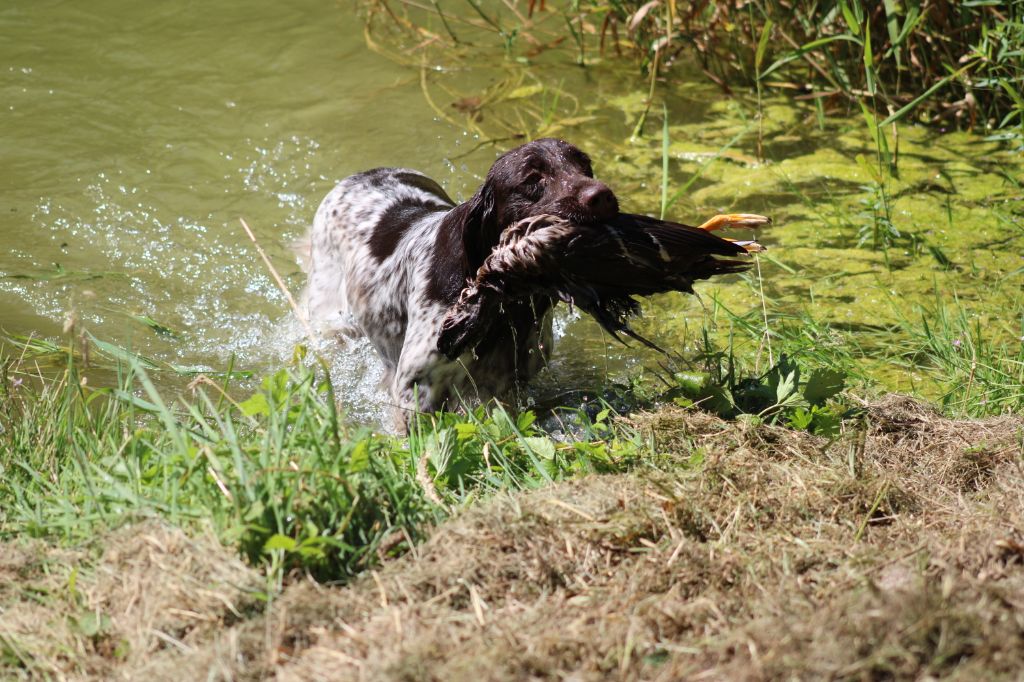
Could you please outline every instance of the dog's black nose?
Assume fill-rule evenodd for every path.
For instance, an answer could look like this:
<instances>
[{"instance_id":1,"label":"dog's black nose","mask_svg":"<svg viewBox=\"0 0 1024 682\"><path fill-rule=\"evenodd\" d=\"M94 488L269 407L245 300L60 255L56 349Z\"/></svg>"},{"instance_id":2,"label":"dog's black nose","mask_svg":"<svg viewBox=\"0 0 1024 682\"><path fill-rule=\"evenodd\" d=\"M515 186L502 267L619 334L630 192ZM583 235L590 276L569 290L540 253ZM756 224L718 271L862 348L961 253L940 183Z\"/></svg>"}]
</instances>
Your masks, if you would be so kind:
<instances>
[{"instance_id":1,"label":"dog's black nose","mask_svg":"<svg viewBox=\"0 0 1024 682\"><path fill-rule=\"evenodd\" d=\"M579 200L582 205L595 220L608 220L616 216L619 210L617 198L610 188L603 183L595 181L582 190L579 194Z\"/></svg>"}]
</instances>

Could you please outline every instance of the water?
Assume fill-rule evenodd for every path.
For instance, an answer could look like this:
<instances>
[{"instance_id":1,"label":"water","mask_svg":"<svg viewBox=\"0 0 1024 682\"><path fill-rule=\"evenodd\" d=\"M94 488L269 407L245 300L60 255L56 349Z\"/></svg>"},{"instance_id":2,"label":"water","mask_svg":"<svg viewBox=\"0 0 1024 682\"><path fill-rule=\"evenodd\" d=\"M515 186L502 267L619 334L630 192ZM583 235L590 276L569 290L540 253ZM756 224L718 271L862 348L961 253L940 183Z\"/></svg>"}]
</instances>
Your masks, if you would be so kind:
<instances>
[{"instance_id":1,"label":"water","mask_svg":"<svg viewBox=\"0 0 1024 682\"><path fill-rule=\"evenodd\" d=\"M390 58L366 46L362 20L348 5L302 0L290 3L194 2L143 4L121 1L7 0L0 11L0 234L0 326L6 333L59 339L65 318L73 312L81 329L178 368L223 369L229 361L258 373L281 366L300 337L284 299L238 223L244 217L293 292L304 282L289 245L305 231L320 199L342 176L381 164L411 166L437 178L456 199L470 195L496 153L529 136L562 135L592 153L598 175L615 187L626 210L657 213L661 179L660 112L654 111L643 138L629 141L648 87L628 61L600 60L581 70L568 43L516 62L485 32L473 47L403 54L398 47L419 41L373 33ZM766 124L766 163L755 160L754 104L749 97L726 98L697 74L680 79L681 70L659 88L669 101L671 186L699 175L668 216L697 223L717 211L768 212L782 225L763 240L786 268L764 261L766 296L798 307L811 305L826 318L854 325L895 317L885 297L919 301L938 283L999 311L1018 298L1019 284L1004 279L1021 261L1020 162L973 136L936 139L927 131L907 129L901 142L903 176L894 184L896 220L906 230L924 232L962 266L945 272L929 260L891 253L897 268L883 264L883 255L856 247L868 178L854 157L873 153L858 118L833 118L819 130L809 106L770 100ZM628 367L655 361L649 354L618 349L589 320L573 321L563 312L565 335L537 389L554 397L569 388L595 388ZM379 369L367 348L360 346L334 358L343 398L358 417L374 417L380 404ZM693 346L694 338L680 331L701 314L695 300L673 295L656 299L642 328L678 351ZM705 299L717 294L743 313L760 305L755 288L734 282L704 286Z\"/></svg>"},{"instance_id":2,"label":"water","mask_svg":"<svg viewBox=\"0 0 1024 682\"><path fill-rule=\"evenodd\" d=\"M73 312L83 329L134 351L179 366L222 369L233 355L238 366L259 372L281 364L297 338L285 300L239 226L244 216L290 288L298 292L303 279L289 245L306 230L320 199L342 176L377 165L410 165L438 178L454 197L470 194L495 152L493 146L455 162L447 160L471 147L470 134L439 118L420 92L418 71L367 50L359 17L348 7L312 0L291 3L177 2L154 5L115 0L89 2L13 0L0 8L0 197L0 236L7 246L0 254L0 327L8 333L58 338L65 318ZM357 393L372 400L379 372L369 352L360 345L339 362L339 376ZM167 330L162 336L138 319L145 316ZM462 74L462 84L494 75Z\"/></svg>"}]
</instances>

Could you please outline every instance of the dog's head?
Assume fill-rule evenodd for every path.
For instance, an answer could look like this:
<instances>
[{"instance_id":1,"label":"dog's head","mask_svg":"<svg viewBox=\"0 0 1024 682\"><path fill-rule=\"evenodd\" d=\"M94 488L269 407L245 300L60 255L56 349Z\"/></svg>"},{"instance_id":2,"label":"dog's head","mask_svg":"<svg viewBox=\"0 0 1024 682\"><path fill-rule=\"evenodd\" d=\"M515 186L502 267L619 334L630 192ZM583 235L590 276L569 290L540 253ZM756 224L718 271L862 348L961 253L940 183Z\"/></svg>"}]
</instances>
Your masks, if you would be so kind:
<instances>
[{"instance_id":1,"label":"dog's head","mask_svg":"<svg viewBox=\"0 0 1024 682\"><path fill-rule=\"evenodd\" d=\"M577 223L588 223L609 220L617 215L619 210L617 198L608 186L594 178L589 157L576 147L562 140L544 138L527 143L504 154L495 161L488 173L485 182L472 198L457 210L456 216L461 220L463 240L470 266L475 270L497 242L502 230L522 219L539 214L552 214Z\"/></svg>"}]
</instances>

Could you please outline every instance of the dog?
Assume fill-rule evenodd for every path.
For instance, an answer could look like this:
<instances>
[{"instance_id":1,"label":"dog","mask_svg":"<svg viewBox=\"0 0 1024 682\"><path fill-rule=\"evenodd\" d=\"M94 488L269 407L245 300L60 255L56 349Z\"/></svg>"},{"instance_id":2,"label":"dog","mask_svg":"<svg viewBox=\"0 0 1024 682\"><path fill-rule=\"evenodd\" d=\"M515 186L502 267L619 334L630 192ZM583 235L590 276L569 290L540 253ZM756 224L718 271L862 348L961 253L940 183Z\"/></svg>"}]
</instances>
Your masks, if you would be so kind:
<instances>
[{"instance_id":1,"label":"dog","mask_svg":"<svg viewBox=\"0 0 1024 682\"><path fill-rule=\"evenodd\" d=\"M557 299L545 293L509 301L472 349L451 360L437 349L444 318L509 227L531 216L547 215L582 224L612 220L620 212L617 197L607 185L595 178L589 156L563 140L546 138L531 141L500 156L491 167L483 184L467 202L456 205L437 183L421 173L406 168L378 168L343 179L319 205L309 237L308 284L304 296L310 323L320 332L342 338L367 337L386 367L385 379L395 408L395 427L403 432L411 415L454 407L464 400L484 401L507 394L513 387L532 378L547 362L552 348L552 310Z\"/></svg>"}]
</instances>

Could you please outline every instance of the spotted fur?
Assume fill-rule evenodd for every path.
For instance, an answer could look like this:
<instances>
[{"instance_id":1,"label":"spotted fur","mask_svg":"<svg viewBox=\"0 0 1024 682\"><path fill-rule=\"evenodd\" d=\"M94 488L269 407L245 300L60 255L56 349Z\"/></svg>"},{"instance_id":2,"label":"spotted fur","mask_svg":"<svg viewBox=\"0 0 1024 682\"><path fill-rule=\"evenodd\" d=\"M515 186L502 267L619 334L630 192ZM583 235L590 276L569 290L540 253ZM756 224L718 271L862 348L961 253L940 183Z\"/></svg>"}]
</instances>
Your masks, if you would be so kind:
<instances>
[{"instance_id":1,"label":"spotted fur","mask_svg":"<svg viewBox=\"0 0 1024 682\"><path fill-rule=\"evenodd\" d=\"M310 235L308 288L305 295L310 321L323 332L344 338L367 337L382 359L396 414L396 426L402 428L413 411L429 412L456 404L459 400L483 400L506 394L515 384L527 380L542 368L550 353L552 295L540 294L508 302L474 347L451 360L437 350L443 318L496 245L503 230L526 217L547 214L584 224L617 216L618 200L608 187L594 179L589 158L577 148L561 140L541 139L516 148L497 159L482 186L469 201L457 206L437 183L417 171L401 168L379 168L346 178L329 193L318 209Z\"/></svg>"}]
</instances>

